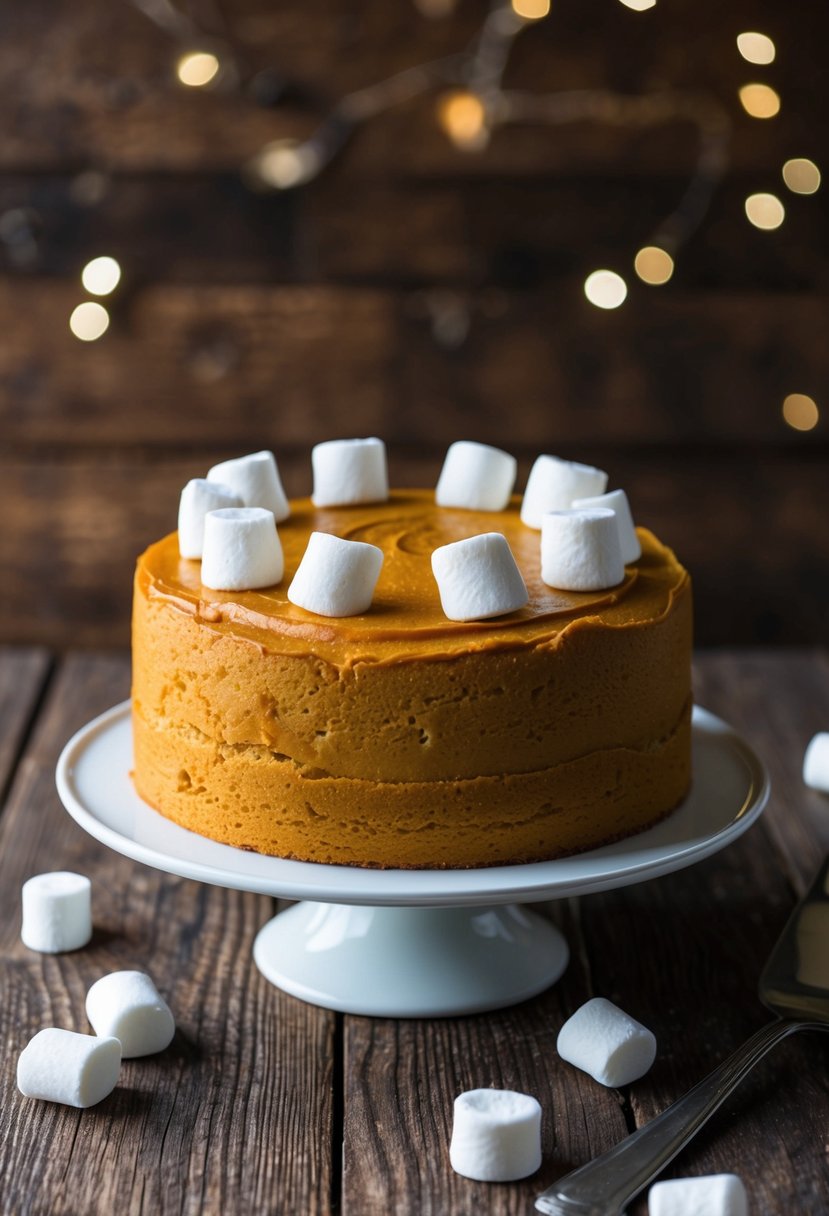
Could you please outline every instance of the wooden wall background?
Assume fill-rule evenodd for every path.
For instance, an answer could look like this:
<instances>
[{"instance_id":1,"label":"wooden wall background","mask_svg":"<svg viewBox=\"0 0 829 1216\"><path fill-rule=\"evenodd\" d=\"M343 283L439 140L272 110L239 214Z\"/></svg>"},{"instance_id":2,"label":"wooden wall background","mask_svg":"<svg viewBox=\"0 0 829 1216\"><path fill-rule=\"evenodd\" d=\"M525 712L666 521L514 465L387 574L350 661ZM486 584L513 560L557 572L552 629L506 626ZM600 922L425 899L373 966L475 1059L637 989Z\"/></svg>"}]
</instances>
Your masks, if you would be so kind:
<instances>
[{"instance_id":1,"label":"wooden wall background","mask_svg":"<svg viewBox=\"0 0 829 1216\"><path fill-rule=\"evenodd\" d=\"M649 13L635 14L614 0L555 0L551 17L520 37L507 82L526 89L608 87L634 93L673 86L708 91L729 107L734 121L731 168L706 223L680 256L674 281L660 290L633 284L631 256L681 194L694 156L692 131L682 125L636 133L592 125L501 131L481 155L459 153L436 126L434 98L401 106L365 127L331 170L300 192L257 196L242 183L239 167L267 141L312 130L309 97L330 98L467 43L485 6L464 0L446 18L429 20L408 0L215 0L189 9L206 29L221 27L261 81L298 80L266 107L245 96L182 89L172 71L180 48L125 0L30 0L0 8L0 444L0 639L101 647L127 642L131 568L140 548L173 525L180 486L224 456L272 445L290 493L308 491L310 445L340 435L379 434L388 440L395 481L432 483L448 442L469 437L506 446L520 457L523 475L540 450L600 464L629 492L638 518L674 545L695 575L700 643L829 641L829 393L829 273L825 194L801 198L784 190L779 168L789 156L808 155L827 171L829 9L812 1L663 0ZM83 345L67 329L84 263L98 253L117 256L126 273L107 336ZM620 269L632 284L628 302L614 314L592 309L581 292L583 276L602 264ZM784 99L779 118L761 123L740 113L736 89L751 78L771 82ZM776 233L760 233L745 222L743 199L760 188L783 196L788 220ZM781 419L781 401L796 390L823 402L822 422L808 435L791 431ZM740 60L733 39L744 28L772 34L779 59L765 70Z\"/></svg>"}]
</instances>

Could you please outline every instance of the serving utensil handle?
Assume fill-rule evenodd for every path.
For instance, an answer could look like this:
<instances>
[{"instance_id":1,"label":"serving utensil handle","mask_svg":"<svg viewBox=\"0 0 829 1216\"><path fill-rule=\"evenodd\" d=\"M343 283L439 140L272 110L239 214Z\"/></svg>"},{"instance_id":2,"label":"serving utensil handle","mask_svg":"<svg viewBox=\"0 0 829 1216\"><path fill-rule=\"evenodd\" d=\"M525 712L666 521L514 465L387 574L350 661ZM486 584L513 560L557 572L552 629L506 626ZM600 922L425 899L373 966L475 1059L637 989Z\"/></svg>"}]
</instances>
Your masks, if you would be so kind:
<instances>
[{"instance_id":1,"label":"serving utensil handle","mask_svg":"<svg viewBox=\"0 0 829 1216\"><path fill-rule=\"evenodd\" d=\"M658 1174L688 1142L754 1066L773 1046L793 1032L803 1029L829 1029L827 1025L790 1019L777 1019L758 1031L710 1074L658 1116L607 1152L566 1176L538 1197L535 1210L550 1216L620 1216L628 1202Z\"/></svg>"}]
</instances>

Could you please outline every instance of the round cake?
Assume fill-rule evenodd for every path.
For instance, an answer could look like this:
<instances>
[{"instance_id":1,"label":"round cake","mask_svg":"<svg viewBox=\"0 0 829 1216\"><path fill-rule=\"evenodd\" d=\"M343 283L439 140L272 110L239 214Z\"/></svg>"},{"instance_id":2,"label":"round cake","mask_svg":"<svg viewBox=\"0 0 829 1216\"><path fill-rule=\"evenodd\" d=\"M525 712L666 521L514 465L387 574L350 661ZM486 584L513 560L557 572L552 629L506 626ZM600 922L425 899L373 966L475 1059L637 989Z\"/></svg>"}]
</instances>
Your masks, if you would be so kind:
<instances>
[{"instance_id":1,"label":"round cake","mask_svg":"<svg viewBox=\"0 0 829 1216\"><path fill-rule=\"evenodd\" d=\"M548 587L540 577L539 533L520 522L518 497L502 512L438 508L432 491L393 492L384 504L319 509L300 499L279 529L286 574L279 585L261 591L219 592L201 586L199 562L180 558L175 532L150 547L137 562L133 623L133 712L136 788L162 814L195 832L242 848L293 859L374 867L476 867L554 858L639 832L675 809L690 785L691 601L689 577L670 550L639 528L643 553L617 588L575 594ZM429 561L434 548L492 530L506 536L527 586L530 602L520 611L494 619L459 623L445 618ZM315 616L290 603L285 593L313 530L371 543L384 551L384 561L371 609L363 616L334 619Z\"/></svg>"}]
</instances>

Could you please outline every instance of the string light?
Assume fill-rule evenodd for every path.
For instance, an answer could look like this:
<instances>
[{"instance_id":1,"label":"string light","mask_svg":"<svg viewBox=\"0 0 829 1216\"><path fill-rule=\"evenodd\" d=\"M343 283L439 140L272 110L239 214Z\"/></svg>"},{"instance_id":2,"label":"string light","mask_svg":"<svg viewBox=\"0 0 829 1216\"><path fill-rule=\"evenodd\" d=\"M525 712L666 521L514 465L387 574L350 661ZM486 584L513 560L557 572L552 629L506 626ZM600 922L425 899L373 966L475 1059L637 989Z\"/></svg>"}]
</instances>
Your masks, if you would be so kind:
<instances>
[{"instance_id":1,"label":"string light","mask_svg":"<svg viewBox=\"0 0 829 1216\"><path fill-rule=\"evenodd\" d=\"M219 58L211 52L199 51L192 51L181 56L176 65L176 73L179 80L183 85L194 88L203 87L214 81L220 70L221 64Z\"/></svg>"},{"instance_id":2,"label":"string light","mask_svg":"<svg viewBox=\"0 0 829 1216\"><path fill-rule=\"evenodd\" d=\"M623 278L615 272L605 269L601 269L591 273L586 279L584 285L584 293L589 302L596 307L607 310L617 309L627 297L627 286Z\"/></svg>"},{"instance_id":3,"label":"string light","mask_svg":"<svg viewBox=\"0 0 829 1216\"><path fill-rule=\"evenodd\" d=\"M775 45L772 39L766 35L758 32L745 32L738 35L736 41L740 55L748 62L758 65L768 65L774 61L776 53Z\"/></svg>"},{"instance_id":4,"label":"string light","mask_svg":"<svg viewBox=\"0 0 829 1216\"><path fill-rule=\"evenodd\" d=\"M656 0L620 0L621 3L631 10L639 12L646 11L656 6Z\"/></svg>"},{"instance_id":5,"label":"string light","mask_svg":"<svg viewBox=\"0 0 829 1216\"><path fill-rule=\"evenodd\" d=\"M650 285L662 285L669 281L674 271L674 262L671 256L663 249L657 246L646 246L639 250L634 261L634 267L637 274L642 281Z\"/></svg>"},{"instance_id":6,"label":"string light","mask_svg":"<svg viewBox=\"0 0 829 1216\"><path fill-rule=\"evenodd\" d=\"M455 145L459 148L472 151L481 149L488 142L487 117L485 108L480 98L470 91L456 91L441 98L438 107L438 119L441 127Z\"/></svg>"},{"instance_id":7,"label":"string light","mask_svg":"<svg viewBox=\"0 0 829 1216\"><path fill-rule=\"evenodd\" d=\"M816 164L810 160L803 158L795 158L787 161L782 168L782 176L787 187L794 193L805 195L813 194L819 189L821 181L821 174Z\"/></svg>"},{"instance_id":8,"label":"string light","mask_svg":"<svg viewBox=\"0 0 829 1216\"><path fill-rule=\"evenodd\" d=\"M551 4L550 0L511 0L511 6L514 13L519 17L525 20L532 21L536 21L542 19L548 15L551 8Z\"/></svg>"},{"instance_id":9,"label":"string light","mask_svg":"<svg viewBox=\"0 0 829 1216\"><path fill-rule=\"evenodd\" d=\"M764 230L775 230L783 223L785 216L785 210L781 201L774 195L767 193L757 193L748 197L745 202L745 211L748 219L756 228Z\"/></svg>"},{"instance_id":10,"label":"string light","mask_svg":"<svg viewBox=\"0 0 829 1216\"><path fill-rule=\"evenodd\" d=\"M292 189L312 179L319 172L320 163L318 153L311 143L299 143L294 140L286 139L271 143L262 149L251 168L258 176L262 184L278 190Z\"/></svg>"},{"instance_id":11,"label":"string light","mask_svg":"<svg viewBox=\"0 0 829 1216\"><path fill-rule=\"evenodd\" d=\"M118 262L113 257L102 256L91 260L83 269L81 276L82 283L86 291L93 295L104 296L111 294L119 284L121 277L121 268Z\"/></svg>"},{"instance_id":12,"label":"string light","mask_svg":"<svg viewBox=\"0 0 829 1216\"><path fill-rule=\"evenodd\" d=\"M819 419L819 410L815 400L804 394L794 393L789 395L784 399L782 410L784 421L793 429L800 431L810 431L817 426Z\"/></svg>"},{"instance_id":13,"label":"string light","mask_svg":"<svg viewBox=\"0 0 829 1216\"><path fill-rule=\"evenodd\" d=\"M73 335L80 340L86 342L91 342L101 338L108 328L110 320L108 311L104 306L95 302L87 301L76 306L69 319L69 327Z\"/></svg>"},{"instance_id":14,"label":"string light","mask_svg":"<svg viewBox=\"0 0 829 1216\"><path fill-rule=\"evenodd\" d=\"M760 83L750 83L740 88L739 97L742 104L747 113L752 117L760 119L768 119L777 115L780 110L780 98L776 91L768 85Z\"/></svg>"}]
</instances>

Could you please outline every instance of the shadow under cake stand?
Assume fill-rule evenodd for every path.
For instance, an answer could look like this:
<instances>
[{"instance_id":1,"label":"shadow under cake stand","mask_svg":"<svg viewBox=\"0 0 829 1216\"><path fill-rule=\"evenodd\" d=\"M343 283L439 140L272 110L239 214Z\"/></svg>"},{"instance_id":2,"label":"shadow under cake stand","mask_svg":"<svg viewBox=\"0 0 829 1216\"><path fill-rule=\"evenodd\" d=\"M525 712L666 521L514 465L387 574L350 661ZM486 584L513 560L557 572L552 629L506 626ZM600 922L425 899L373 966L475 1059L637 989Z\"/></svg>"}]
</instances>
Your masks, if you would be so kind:
<instances>
[{"instance_id":1,"label":"shadow under cake stand","mask_svg":"<svg viewBox=\"0 0 829 1216\"><path fill-rule=\"evenodd\" d=\"M124 701L88 724L67 743L57 764L57 787L64 806L82 828L118 853L175 875L221 886L301 901L270 920L257 935L253 948L256 966L272 983L305 1001L342 1012L379 1016L410 1017L467 1014L511 1005L541 992L558 979L568 963L569 949L560 931L526 904L593 893L664 875L702 860L736 839L760 816L769 796L769 780L761 761L729 725L697 706L693 714L693 786L684 803L663 822L639 835L592 851L553 861L467 870L376 870L290 861L250 852L203 838L165 819L137 796L130 776L133 760L130 703Z\"/></svg>"}]
</instances>

